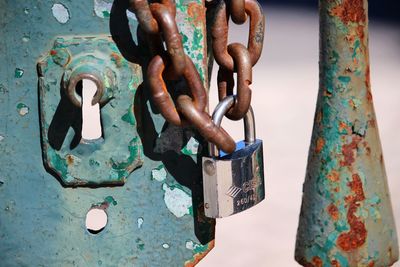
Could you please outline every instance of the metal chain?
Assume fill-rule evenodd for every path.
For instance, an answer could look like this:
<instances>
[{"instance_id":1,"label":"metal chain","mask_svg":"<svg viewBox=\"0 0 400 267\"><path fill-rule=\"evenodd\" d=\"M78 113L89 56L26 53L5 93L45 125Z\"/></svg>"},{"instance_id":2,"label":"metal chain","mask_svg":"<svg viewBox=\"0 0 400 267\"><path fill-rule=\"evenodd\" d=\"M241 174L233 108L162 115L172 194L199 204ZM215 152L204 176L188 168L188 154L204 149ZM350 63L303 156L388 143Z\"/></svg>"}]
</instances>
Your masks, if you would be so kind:
<instances>
[{"instance_id":1,"label":"metal chain","mask_svg":"<svg viewBox=\"0 0 400 267\"><path fill-rule=\"evenodd\" d=\"M251 100L251 92L250 85L252 81L252 68L260 58L262 50L264 37L265 19L261 6L256 0L231 0L228 13L225 1L221 1L220 5L216 13L216 19L211 29L212 47L215 60L219 64L218 81L218 92L220 101L229 95L233 94L234 81L233 76L236 71L237 75L237 99L234 105L228 112L226 116L230 119L235 120L239 120L243 118L249 109ZM243 24L250 16L249 33L247 48L243 45L238 43L227 45L229 28L229 16L231 16L233 22L237 24Z\"/></svg>"},{"instance_id":2,"label":"metal chain","mask_svg":"<svg viewBox=\"0 0 400 267\"><path fill-rule=\"evenodd\" d=\"M234 151L236 146L234 141L230 135L221 127L217 127L213 122L206 110L208 100L206 91L197 70L189 56L185 55L181 38L175 21L176 9L174 0L163 0L159 3L153 3L149 4L146 0L130 0L131 7L135 13L141 28L146 34L149 42L150 48L154 55L149 64L147 71L147 76L152 97L155 104L159 108L160 112L168 122L180 126L189 124L194 126L205 139L215 144L219 148L225 152L230 153ZM181 95L177 97L176 103L176 107L169 93L164 78L173 79L184 78L188 87L189 95ZM162 38L166 45L168 51L163 51Z\"/></svg>"}]
</instances>

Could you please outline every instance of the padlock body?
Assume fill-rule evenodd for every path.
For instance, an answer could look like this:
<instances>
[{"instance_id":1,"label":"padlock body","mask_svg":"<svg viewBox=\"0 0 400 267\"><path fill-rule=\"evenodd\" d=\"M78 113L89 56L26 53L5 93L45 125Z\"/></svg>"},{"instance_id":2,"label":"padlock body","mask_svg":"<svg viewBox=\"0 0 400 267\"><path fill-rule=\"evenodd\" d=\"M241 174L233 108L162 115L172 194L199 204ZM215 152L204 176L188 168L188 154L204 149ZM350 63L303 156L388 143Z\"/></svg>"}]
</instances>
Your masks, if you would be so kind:
<instances>
[{"instance_id":1,"label":"padlock body","mask_svg":"<svg viewBox=\"0 0 400 267\"><path fill-rule=\"evenodd\" d=\"M203 157L202 161L203 171L203 179L205 214L207 217L216 218L226 217L248 209L259 203L265 198L264 179L263 154L263 148L262 141L257 139L256 142L250 145L245 145L244 141L237 143L237 148L234 153L217 157Z\"/></svg>"}]
</instances>

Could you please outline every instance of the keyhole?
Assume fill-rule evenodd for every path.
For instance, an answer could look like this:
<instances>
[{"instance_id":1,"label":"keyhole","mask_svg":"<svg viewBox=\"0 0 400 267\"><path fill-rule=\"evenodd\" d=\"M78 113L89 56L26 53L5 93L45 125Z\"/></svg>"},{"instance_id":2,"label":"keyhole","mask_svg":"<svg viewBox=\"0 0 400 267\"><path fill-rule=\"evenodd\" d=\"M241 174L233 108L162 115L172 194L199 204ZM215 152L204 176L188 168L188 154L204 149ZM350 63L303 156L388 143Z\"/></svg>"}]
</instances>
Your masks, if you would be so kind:
<instances>
[{"instance_id":1,"label":"keyhole","mask_svg":"<svg viewBox=\"0 0 400 267\"><path fill-rule=\"evenodd\" d=\"M91 141L96 140L102 138L102 130L100 112L100 106L98 103L92 106L92 100L97 90L96 84L91 80L87 79L83 79L82 82L82 130L81 134L83 139L87 141Z\"/></svg>"}]
</instances>

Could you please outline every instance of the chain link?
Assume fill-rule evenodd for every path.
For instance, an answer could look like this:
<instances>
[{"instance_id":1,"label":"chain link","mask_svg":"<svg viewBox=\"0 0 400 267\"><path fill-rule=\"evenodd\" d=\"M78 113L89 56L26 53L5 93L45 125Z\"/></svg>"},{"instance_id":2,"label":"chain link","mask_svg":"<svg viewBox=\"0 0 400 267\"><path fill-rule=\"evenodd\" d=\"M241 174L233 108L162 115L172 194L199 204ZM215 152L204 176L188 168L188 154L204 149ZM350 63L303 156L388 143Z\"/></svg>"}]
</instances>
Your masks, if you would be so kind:
<instances>
[{"instance_id":1,"label":"chain link","mask_svg":"<svg viewBox=\"0 0 400 267\"><path fill-rule=\"evenodd\" d=\"M226 113L226 117L232 120L238 120L242 119L247 112L250 106L251 98L251 90L249 86L252 82L252 66L250 60L249 52L244 45L237 43L233 43L228 46L228 51L229 55L233 58L235 63L237 75L237 90L236 101L233 107ZM233 95L234 79L234 71L225 68L220 65L218 79L218 93L220 101L229 95Z\"/></svg>"},{"instance_id":2,"label":"chain link","mask_svg":"<svg viewBox=\"0 0 400 267\"><path fill-rule=\"evenodd\" d=\"M189 124L194 126L206 140L215 144L220 149L228 153L234 152L236 146L234 141L222 127L218 127L213 123L212 119L206 111L208 101L207 94L200 77L191 59L184 52L181 38L175 20L176 8L174 0L163 0L159 3L151 3L150 6L146 0L131 0L130 4L138 19L142 31L146 33L150 49L154 55L147 69L147 76L153 101L167 121L175 125L182 126ZM188 87L189 95L178 95L176 102L176 107L169 93L164 78L175 79L184 78ZM162 41L166 43L167 51L164 51Z\"/></svg>"},{"instance_id":3,"label":"chain link","mask_svg":"<svg viewBox=\"0 0 400 267\"><path fill-rule=\"evenodd\" d=\"M226 3L222 0L216 14L216 18L211 30L212 46L214 57L219 66L218 83L219 99L220 101L229 95L233 95L233 89L234 85L233 74L237 72L237 99L234 105L227 113L227 117L233 120L239 120L243 118L247 112L249 108L251 100L251 91L249 87L251 83L252 72L252 68L260 58L262 50L264 37L265 19L261 6L256 0L231 0L228 14L227 10ZM238 43L227 45L228 41L229 25L229 14L235 24L243 24L250 16L249 33L247 48L243 45Z\"/></svg>"}]
</instances>

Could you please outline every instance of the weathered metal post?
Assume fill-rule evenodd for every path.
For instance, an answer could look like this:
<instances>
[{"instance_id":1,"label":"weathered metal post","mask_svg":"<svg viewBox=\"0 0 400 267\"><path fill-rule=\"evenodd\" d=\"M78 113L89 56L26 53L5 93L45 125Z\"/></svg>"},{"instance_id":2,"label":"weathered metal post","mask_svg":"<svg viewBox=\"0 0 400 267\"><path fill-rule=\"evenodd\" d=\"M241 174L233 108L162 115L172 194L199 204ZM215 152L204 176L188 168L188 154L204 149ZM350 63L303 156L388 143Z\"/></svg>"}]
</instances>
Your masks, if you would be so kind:
<instances>
[{"instance_id":1,"label":"weathered metal post","mask_svg":"<svg viewBox=\"0 0 400 267\"><path fill-rule=\"evenodd\" d=\"M369 68L367 0L342 0L338 1L320 0L319 6L320 18L320 77L319 94L305 182L303 189L303 199L297 236L295 258L303 266L389 266L398 260L398 247L396 231L386 178L384 163L370 88Z\"/></svg>"}]
</instances>

